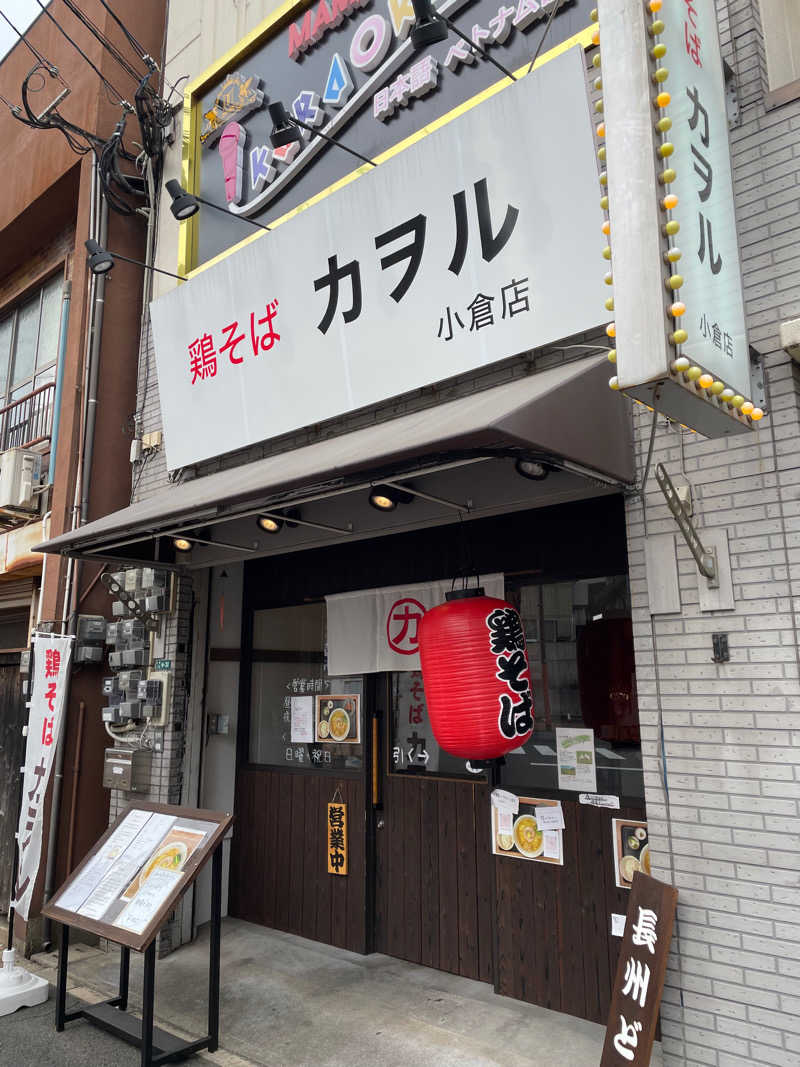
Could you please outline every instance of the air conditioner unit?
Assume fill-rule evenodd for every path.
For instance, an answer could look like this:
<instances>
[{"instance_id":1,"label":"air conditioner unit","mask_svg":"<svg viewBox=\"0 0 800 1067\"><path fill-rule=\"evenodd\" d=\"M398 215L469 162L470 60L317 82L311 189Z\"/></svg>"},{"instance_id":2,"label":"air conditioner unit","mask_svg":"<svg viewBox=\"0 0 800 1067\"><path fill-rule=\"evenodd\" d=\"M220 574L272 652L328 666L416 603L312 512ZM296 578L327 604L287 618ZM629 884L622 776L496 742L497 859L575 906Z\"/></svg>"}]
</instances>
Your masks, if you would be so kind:
<instances>
[{"instance_id":1,"label":"air conditioner unit","mask_svg":"<svg viewBox=\"0 0 800 1067\"><path fill-rule=\"evenodd\" d=\"M42 455L31 450L11 449L0 454L0 511L11 512L38 512L38 499L34 494L34 490L40 485L42 465Z\"/></svg>"}]
</instances>

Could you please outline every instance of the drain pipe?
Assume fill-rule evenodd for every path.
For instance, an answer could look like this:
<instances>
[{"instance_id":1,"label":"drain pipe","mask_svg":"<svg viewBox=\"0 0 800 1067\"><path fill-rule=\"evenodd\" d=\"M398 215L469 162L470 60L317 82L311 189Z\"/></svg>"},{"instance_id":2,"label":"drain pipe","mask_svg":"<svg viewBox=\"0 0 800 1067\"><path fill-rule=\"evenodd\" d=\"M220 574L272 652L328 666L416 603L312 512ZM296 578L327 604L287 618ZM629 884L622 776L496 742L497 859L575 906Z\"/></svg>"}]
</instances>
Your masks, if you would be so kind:
<instances>
[{"instance_id":1,"label":"drain pipe","mask_svg":"<svg viewBox=\"0 0 800 1067\"><path fill-rule=\"evenodd\" d=\"M71 526L73 530L82 524L82 487L87 485L86 465L89 422L96 406L96 373L94 378L95 402L89 407L90 385L100 334L99 326L102 322L103 290L98 283L105 280L100 276L91 275L88 299L89 321L84 379L85 406L82 415L82 429L83 447L79 452ZM56 750L49 823L44 894L44 903L48 902L54 891L56 849L63 782L65 739L63 731ZM104 241L107 221L107 207L101 193L96 162L92 172L89 228L90 236ZM61 633L75 632L76 617L73 608L81 566L69 557L65 583ZM45 916L42 929L43 947L46 951L52 944L52 921ZM91 419L92 442L95 422Z\"/></svg>"},{"instance_id":2,"label":"drain pipe","mask_svg":"<svg viewBox=\"0 0 800 1067\"><path fill-rule=\"evenodd\" d=\"M48 485L53 486L55 477L56 457L60 420L60 414L63 386L69 315L70 310L72 282L67 278L62 291L62 308L61 312L56 381L54 400L53 422L51 432L51 445L48 478Z\"/></svg>"},{"instance_id":3,"label":"drain pipe","mask_svg":"<svg viewBox=\"0 0 800 1067\"><path fill-rule=\"evenodd\" d=\"M98 399L97 395L99 378L100 350L104 309L104 294L106 282L106 274L100 274L96 279L96 290L88 373L88 386L86 414L86 428L82 468L82 486L79 524L83 525L88 520L89 497ZM106 199L101 194L99 206L99 244L106 248L107 234L108 210Z\"/></svg>"}]
</instances>

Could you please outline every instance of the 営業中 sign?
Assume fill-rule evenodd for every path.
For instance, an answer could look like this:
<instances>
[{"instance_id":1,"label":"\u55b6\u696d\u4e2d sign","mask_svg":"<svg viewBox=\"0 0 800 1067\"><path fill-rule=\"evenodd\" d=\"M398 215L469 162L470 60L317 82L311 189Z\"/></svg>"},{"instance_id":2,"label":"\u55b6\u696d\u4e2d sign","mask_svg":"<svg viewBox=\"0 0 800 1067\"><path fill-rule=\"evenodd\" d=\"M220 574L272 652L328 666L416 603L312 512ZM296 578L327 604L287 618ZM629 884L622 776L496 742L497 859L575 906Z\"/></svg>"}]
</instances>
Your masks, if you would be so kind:
<instances>
[{"instance_id":1,"label":"\u55b6\u696d\u4e2d sign","mask_svg":"<svg viewBox=\"0 0 800 1067\"><path fill-rule=\"evenodd\" d=\"M347 819L346 804L342 802L332 802L327 805L327 870L329 874L344 875L348 874L347 849Z\"/></svg>"},{"instance_id":2,"label":"\u55b6\u696d\u4e2d sign","mask_svg":"<svg viewBox=\"0 0 800 1067\"><path fill-rule=\"evenodd\" d=\"M563 54L287 222L212 265L151 304L166 454L170 469L192 464L367 406L593 328L604 321L604 286L596 265L603 241L582 49L576 47Z\"/></svg>"}]
</instances>

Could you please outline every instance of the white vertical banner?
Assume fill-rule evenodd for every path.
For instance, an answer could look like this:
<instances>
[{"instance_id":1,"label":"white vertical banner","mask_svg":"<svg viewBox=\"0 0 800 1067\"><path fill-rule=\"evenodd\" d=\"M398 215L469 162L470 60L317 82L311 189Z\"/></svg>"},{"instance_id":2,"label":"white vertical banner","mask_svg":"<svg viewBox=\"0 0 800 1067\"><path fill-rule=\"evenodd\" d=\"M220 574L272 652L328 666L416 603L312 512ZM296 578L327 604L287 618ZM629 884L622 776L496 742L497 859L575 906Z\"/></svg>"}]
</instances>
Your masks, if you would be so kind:
<instances>
[{"instance_id":1,"label":"white vertical banner","mask_svg":"<svg viewBox=\"0 0 800 1067\"><path fill-rule=\"evenodd\" d=\"M418 626L425 612L444 602L448 592L463 585L461 579L447 579L433 582L360 591L326 597L327 612L328 674L334 676L385 671L421 671L418 649ZM487 596L504 598L504 574L497 573L470 579L469 584L481 587Z\"/></svg>"},{"instance_id":2,"label":"white vertical banner","mask_svg":"<svg viewBox=\"0 0 800 1067\"><path fill-rule=\"evenodd\" d=\"M33 640L33 670L22 800L18 830L19 861L13 904L22 919L27 919L33 890L37 876L42 852L44 800L61 734L73 638L36 634Z\"/></svg>"}]
</instances>

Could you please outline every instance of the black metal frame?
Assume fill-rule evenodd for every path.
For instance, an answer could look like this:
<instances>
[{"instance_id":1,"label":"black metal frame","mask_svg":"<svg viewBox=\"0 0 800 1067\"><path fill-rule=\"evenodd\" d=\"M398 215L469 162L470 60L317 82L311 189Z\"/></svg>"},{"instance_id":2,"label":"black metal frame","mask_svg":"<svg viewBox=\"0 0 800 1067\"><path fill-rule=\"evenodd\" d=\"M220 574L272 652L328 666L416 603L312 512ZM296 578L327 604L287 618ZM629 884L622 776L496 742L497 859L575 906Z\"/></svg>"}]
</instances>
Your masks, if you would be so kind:
<instances>
[{"instance_id":1,"label":"black metal frame","mask_svg":"<svg viewBox=\"0 0 800 1067\"><path fill-rule=\"evenodd\" d=\"M149 1067L182 1059L204 1049L213 1053L218 1049L219 1035L220 963L223 841L220 840L212 856L212 895L209 967L208 1035L193 1041L184 1041L154 1026L156 936L144 952L144 974L141 1021L128 1013L130 948L121 945L119 985L118 995L105 1001L70 1012L66 1012L66 991L70 927L62 924L58 966L55 1008L56 1032L63 1032L66 1022L83 1019L141 1049L141 1067Z\"/></svg>"}]
</instances>

